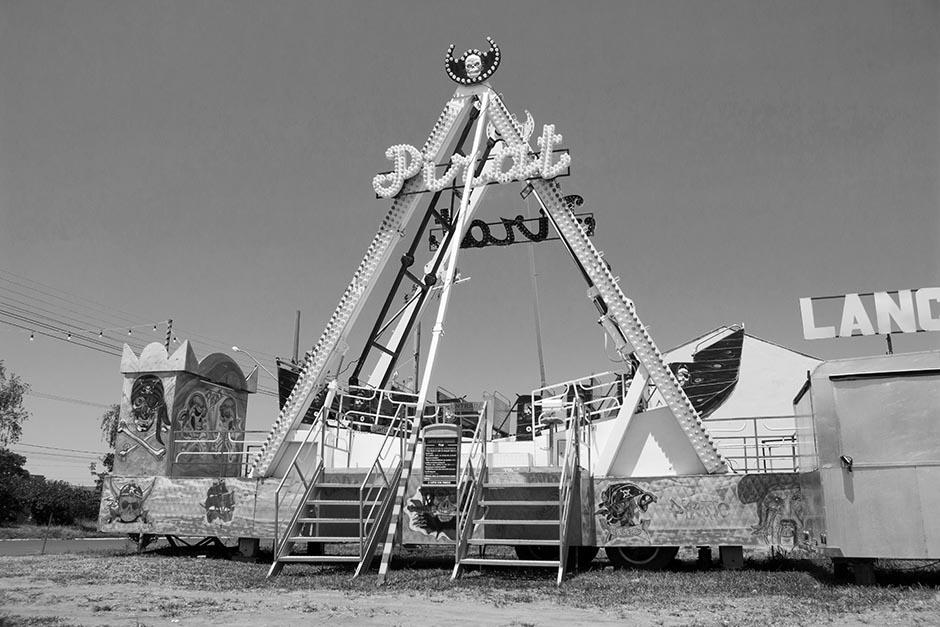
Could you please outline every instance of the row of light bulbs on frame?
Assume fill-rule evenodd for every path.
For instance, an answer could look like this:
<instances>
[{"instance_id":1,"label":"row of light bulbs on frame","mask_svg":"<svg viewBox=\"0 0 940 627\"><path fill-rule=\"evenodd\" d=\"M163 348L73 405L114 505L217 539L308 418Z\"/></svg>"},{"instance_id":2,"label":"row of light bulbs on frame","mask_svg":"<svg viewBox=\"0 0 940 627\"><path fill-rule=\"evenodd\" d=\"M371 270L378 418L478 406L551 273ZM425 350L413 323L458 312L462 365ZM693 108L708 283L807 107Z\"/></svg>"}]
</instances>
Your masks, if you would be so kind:
<instances>
[{"instance_id":1,"label":"row of light bulbs on frame","mask_svg":"<svg viewBox=\"0 0 940 627\"><path fill-rule=\"evenodd\" d=\"M30 341L35 341L35 332L31 330L28 339ZM103 337L104 331L107 330L113 330L111 329L103 329L98 332L98 338ZM71 340L73 336L73 332L66 332L66 339ZM175 343L179 343L179 338L173 335L172 342ZM134 326L127 330L128 335L132 335ZM155 323L153 326L153 331L157 331L159 329Z\"/></svg>"}]
</instances>

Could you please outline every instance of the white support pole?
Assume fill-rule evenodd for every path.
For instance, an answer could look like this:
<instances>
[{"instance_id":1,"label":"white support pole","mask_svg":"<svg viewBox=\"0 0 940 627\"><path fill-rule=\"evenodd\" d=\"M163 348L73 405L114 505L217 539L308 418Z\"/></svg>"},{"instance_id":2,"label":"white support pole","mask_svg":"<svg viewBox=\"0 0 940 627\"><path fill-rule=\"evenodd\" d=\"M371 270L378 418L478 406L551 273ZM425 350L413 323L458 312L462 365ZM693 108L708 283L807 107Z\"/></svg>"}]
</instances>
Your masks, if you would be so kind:
<instances>
[{"instance_id":1,"label":"white support pole","mask_svg":"<svg viewBox=\"0 0 940 627\"><path fill-rule=\"evenodd\" d=\"M443 328L450 291L454 281L457 257L464 230L468 222L468 215L477 205L485 190L485 186L478 188L471 193L471 186L483 130L486 124L486 113L488 102L488 92L484 92L481 99L481 109L476 128L473 145L467 169L467 177L453 236L445 259L449 262L446 269L440 303L416 405L412 433L408 440L402 463L402 475L396 488L389 525L384 546L377 579L378 583L384 583L394 546L398 526L401 516L408 481L419 436L420 425L427 401L428 390L438 347Z\"/></svg>"},{"instance_id":2,"label":"white support pole","mask_svg":"<svg viewBox=\"0 0 940 627\"><path fill-rule=\"evenodd\" d=\"M470 160L467 166L467 174L457 222L447 255L447 266L436 320L433 328L417 403L417 411L419 416L423 413L427 400L428 390L439 343L443 330L449 298L455 275L457 259L466 226L468 222L472 180L478 156L481 141L487 118L486 113L489 100L489 92L483 92L481 99L481 108L476 127Z\"/></svg>"}]
</instances>

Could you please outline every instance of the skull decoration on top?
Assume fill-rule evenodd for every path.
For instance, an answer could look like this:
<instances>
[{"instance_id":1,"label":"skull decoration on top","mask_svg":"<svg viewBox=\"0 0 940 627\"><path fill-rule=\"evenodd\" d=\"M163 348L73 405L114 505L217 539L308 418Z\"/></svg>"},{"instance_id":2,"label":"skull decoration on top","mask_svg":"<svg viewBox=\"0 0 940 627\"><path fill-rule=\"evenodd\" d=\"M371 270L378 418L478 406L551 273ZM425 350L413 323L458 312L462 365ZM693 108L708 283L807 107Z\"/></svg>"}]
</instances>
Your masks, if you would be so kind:
<instances>
[{"instance_id":1,"label":"skull decoration on top","mask_svg":"<svg viewBox=\"0 0 940 627\"><path fill-rule=\"evenodd\" d=\"M499 65L501 56L499 48L491 37L485 37L491 47L484 53L477 49L469 49L458 59L453 58L454 44L450 45L445 56L445 71L452 80L460 84L468 85L480 83L488 79L495 72Z\"/></svg>"}]
</instances>

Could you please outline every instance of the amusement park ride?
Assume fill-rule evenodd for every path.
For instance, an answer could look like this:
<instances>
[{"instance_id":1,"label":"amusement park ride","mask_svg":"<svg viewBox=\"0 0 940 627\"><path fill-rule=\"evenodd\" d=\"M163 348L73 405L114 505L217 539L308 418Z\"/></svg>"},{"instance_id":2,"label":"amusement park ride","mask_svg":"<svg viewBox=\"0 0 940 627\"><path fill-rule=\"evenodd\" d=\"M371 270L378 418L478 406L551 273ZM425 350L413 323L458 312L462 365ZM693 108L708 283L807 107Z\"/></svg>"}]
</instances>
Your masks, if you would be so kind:
<instances>
[{"instance_id":1,"label":"amusement park ride","mask_svg":"<svg viewBox=\"0 0 940 627\"><path fill-rule=\"evenodd\" d=\"M719 546L726 565L740 561L742 547L772 546L787 552L828 554L838 558L875 558L884 554L859 523L832 522L833 511L859 517L874 488L863 481L866 455L873 443L846 434L848 415L839 414L841 382L858 369L826 364L835 374L806 376L792 416L738 419L746 434L711 438L708 417L738 384L744 329L725 327L700 343L689 360L667 364L604 258L588 237L594 220L573 213L581 199L564 195L559 181L572 163L552 125L545 125L532 148L533 118L520 123L488 81L500 64L500 49L488 38L490 48L445 56L445 72L458 85L422 147L398 144L385 151L395 168L372 179L375 193L392 204L320 337L291 375L297 379L264 441L246 442L245 409L256 384L227 356L215 353L198 362L188 342L172 354L155 343L136 356L126 346L121 368L125 378L114 470L102 503L100 527L140 534L240 538L244 548L274 538L273 576L289 563L349 563L358 577L378 560L378 580L384 580L394 550L401 545L453 545L455 578L468 566L521 566L554 568L559 584L565 573L592 560L601 546L617 564L651 568L667 565L680 546ZM539 232L530 231L522 218L502 221L510 240L515 230L533 242L545 239L550 224L587 284L587 294L626 368L540 388L516 407L496 393L479 404L429 396L461 248L486 245L467 232L490 184L517 184L540 205ZM400 260L392 285L348 381L337 379L350 331L413 218L419 223ZM434 292L438 305L426 359L413 391L392 383L395 366ZM911 482L940 478L936 437L921 439L918 466L882 459ZM903 365L878 363L885 380L916 370L934 373L916 380L940 390L940 359L925 353ZM940 532L924 515L917 546L895 541L890 557L938 557ZM940 437L930 401L923 400L907 425ZM899 505L938 509L936 492L911 494ZM417 256L426 237L435 244L423 266ZM782 418L789 427L787 438L770 437ZM513 547L517 560L494 547Z\"/></svg>"}]
</instances>

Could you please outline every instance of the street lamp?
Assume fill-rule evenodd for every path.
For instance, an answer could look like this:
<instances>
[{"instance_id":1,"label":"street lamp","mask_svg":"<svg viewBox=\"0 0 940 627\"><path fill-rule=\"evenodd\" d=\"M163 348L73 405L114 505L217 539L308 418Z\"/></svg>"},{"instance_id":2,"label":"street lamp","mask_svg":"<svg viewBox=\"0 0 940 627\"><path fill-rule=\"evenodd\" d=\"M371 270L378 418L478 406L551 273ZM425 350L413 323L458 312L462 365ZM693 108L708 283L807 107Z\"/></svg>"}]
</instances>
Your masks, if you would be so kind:
<instances>
[{"instance_id":1,"label":"street lamp","mask_svg":"<svg viewBox=\"0 0 940 627\"><path fill-rule=\"evenodd\" d=\"M271 377L277 382L277 377L273 374L259 361L252 355L247 351L236 346L232 346L232 350L235 352L240 352L245 354L249 358L263 370Z\"/></svg>"}]
</instances>

